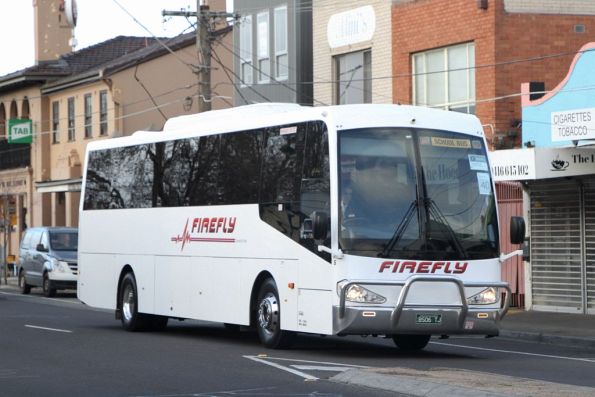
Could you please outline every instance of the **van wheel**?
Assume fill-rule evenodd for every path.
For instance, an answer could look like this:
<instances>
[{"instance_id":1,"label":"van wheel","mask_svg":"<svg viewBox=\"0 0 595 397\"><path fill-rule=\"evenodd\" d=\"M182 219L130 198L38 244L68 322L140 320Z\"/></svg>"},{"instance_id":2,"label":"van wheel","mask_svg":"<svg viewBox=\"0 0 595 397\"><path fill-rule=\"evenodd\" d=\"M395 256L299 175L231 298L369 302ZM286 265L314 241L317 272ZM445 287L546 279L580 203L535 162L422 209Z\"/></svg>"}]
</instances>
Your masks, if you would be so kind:
<instances>
[{"instance_id":1,"label":"van wheel","mask_svg":"<svg viewBox=\"0 0 595 397\"><path fill-rule=\"evenodd\" d=\"M52 288L51 281L47 275L47 273L45 273L43 277L43 285L42 283L43 292L44 296L49 297L54 297L56 294L56 289Z\"/></svg>"},{"instance_id":2,"label":"van wheel","mask_svg":"<svg viewBox=\"0 0 595 397\"><path fill-rule=\"evenodd\" d=\"M280 302L275 282L271 279L267 279L262 285L259 291L257 301L256 327L260 341L265 347L275 349L280 349L289 347L295 335L295 332L285 331L281 330L281 324Z\"/></svg>"},{"instance_id":3,"label":"van wheel","mask_svg":"<svg viewBox=\"0 0 595 397\"><path fill-rule=\"evenodd\" d=\"M120 287L119 300L118 305L122 311L122 326L127 331L133 332L146 330L151 325L148 316L138 312L138 300L136 284L136 280L133 273L127 273L122 280L122 286ZM167 316L166 319L164 326L167 325Z\"/></svg>"},{"instance_id":4,"label":"van wheel","mask_svg":"<svg viewBox=\"0 0 595 397\"><path fill-rule=\"evenodd\" d=\"M421 350L425 348L429 342L431 335L419 335L402 334L398 335L393 335L392 337L394 342L400 350L410 351Z\"/></svg>"},{"instance_id":5,"label":"van wheel","mask_svg":"<svg viewBox=\"0 0 595 397\"><path fill-rule=\"evenodd\" d=\"M18 284L21 294L29 294L31 290L31 286L26 283L25 274L24 270L21 269L19 273Z\"/></svg>"}]
</instances>

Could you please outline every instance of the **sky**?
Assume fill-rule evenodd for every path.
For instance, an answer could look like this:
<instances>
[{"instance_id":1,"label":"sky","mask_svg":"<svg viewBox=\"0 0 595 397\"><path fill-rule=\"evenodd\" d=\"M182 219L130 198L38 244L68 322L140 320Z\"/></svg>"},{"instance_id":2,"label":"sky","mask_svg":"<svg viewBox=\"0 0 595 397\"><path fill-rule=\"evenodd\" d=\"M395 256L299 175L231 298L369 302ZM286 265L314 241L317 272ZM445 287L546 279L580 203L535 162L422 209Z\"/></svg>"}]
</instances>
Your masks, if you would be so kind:
<instances>
[{"instance_id":1,"label":"sky","mask_svg":"<svg viewBox=\"0 0 595 397\"><path fill-rule=\"evenodd\" d=\"M179 34L189 27L189 21L183 17L169 17L164 20L161 14L162 9L175 10L185 9L196 10L196 0L77 0L78 18L75 36L78 43L75 51L120 35L135 36L152 36L145 30L116 3L121 5L154 35L160 37L171 37ZM3 0L5 7L0 14L0 76L34 65L34 29L33 0Z\"/></svg>"}]
</instances>

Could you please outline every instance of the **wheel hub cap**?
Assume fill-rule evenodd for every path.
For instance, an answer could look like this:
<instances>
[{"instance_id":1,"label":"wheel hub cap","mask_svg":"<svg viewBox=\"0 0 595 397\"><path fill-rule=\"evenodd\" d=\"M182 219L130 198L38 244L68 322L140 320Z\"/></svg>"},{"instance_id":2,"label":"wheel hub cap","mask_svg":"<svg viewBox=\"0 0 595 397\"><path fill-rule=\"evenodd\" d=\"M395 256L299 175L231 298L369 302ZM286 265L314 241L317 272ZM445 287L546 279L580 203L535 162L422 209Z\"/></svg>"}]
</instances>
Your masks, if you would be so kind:
<instances>
[{"instance_id":1,"label":"wheel hub cap","mask_svg":"<svg viewBox=\"0 0 595 397\"><path fill-rule=\"evenodd\" d=\"M279 312L278 303L276 298L273 294L269 293L262 299L259 305L258 310L258 320L260 328L269 333L273 333L277 329L279 321Z\"/></svg>"}]
</instances>

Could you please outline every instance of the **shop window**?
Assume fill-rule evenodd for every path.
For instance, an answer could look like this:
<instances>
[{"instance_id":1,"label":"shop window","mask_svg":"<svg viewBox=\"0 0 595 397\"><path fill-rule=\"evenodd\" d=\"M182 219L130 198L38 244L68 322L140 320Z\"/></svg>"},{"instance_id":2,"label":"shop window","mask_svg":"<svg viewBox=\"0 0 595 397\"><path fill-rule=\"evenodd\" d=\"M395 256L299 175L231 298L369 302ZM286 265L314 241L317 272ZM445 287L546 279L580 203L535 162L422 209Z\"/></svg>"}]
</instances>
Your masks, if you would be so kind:
<instances>
[{"instance_id":1,"label":"shop window","mask_svg":"<svg viewBox=\"0 0 595 397\"><path fill-rule=\"evenodd\" d=\"M372 103L372 95L371 50L365 50L336 56L334 60L335 66L335 79L336 83L335 90L335 104L347 104Z\"/></svg>"}]
</instances>

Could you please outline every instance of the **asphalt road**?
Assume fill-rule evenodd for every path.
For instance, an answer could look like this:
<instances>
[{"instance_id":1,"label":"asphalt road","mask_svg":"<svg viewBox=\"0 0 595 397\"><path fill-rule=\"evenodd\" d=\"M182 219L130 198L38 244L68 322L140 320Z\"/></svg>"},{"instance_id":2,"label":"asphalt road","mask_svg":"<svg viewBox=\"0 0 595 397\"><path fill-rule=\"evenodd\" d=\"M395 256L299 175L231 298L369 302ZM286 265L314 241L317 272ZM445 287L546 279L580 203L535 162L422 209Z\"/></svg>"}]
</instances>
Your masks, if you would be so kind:
<instances>
[{"instance_id":1,"label":"asphalt road","mask_svg":"<svg viewBox=\"0 0 595 397\"><path fill-rule=\"evenodd\" d=\"M281 351L268 350L260 346L254 333L229 331L219 324L191 321L180 322L172 320L166 331L159 333L130 333L123 331L111 312L90 309L78 302L74 294L59 294L57 298L48 299L35 292L28 296L24 296L0 290L0 396L54 396L74 395L97 396L267 396L271 395L356 396L395 396L393 393L334 382L330 378L347 369L369 367L377 368L397 367L427 370L434 368L452 368L464 371L478 371L595 388L595 352L591 352L526 342L501 339L467 338L435 339L423 352L405 353L395 348L392 341L381 338L300 336L292 349Z\"/></svg>"}]
</instances>

